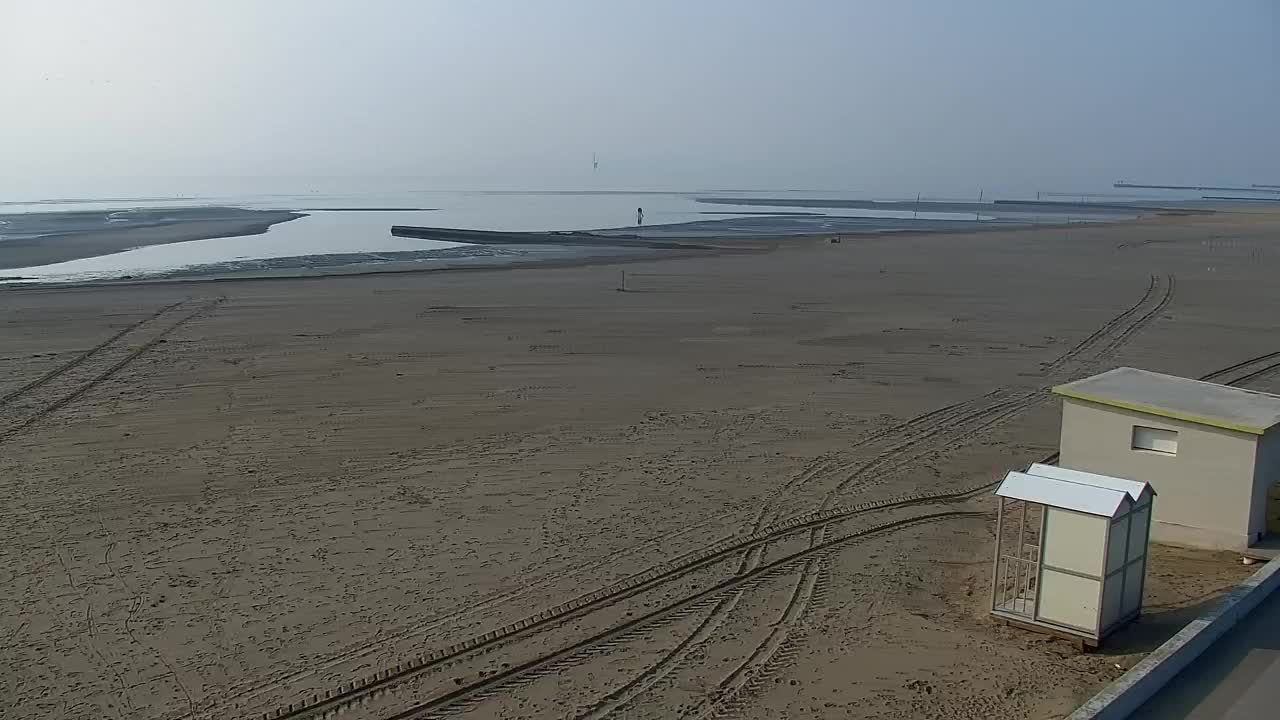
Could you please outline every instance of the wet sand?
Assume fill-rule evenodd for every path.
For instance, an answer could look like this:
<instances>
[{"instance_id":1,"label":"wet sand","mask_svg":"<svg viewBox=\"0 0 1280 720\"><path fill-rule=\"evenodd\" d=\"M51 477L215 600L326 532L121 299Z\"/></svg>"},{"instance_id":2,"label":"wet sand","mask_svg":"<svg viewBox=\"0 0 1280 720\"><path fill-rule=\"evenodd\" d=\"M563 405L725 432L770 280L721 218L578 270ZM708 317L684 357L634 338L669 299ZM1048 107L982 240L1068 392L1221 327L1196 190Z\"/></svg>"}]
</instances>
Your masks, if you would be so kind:
<instances>
[{"instance_id":1,"label":"wet sand","mask_svg":"<svg viewBox=\"0 0 1280 720\"><path fill-rule=\"evenodd\" d=\"M271 210L255 210L229 207L150 208L127 211L80 211L0 215L0 269L38 266L109 254L144 246L226 237L263 234L274 224L304 217L303 213Z\"/></svg>"},{"instance_id":2,"label":"wet sand","mask_svg":"<svg viewBox=\"0 0 1280 720\"><path fill-rule=\"evenodd\" d=\"M11 718L257 718L293 704L286 717L307 717L349 703L342 717L381 718L416 707L435 716L641 718L703 717L914 718L1062 717L1247 573L1234 557L1160 547L1153 552L1145 617L1098 653L1079 654L1067 643L997 626L985 616L994 506L985 487L1009 469L1045 457L1056 446L1057 412L1046 386L1123 364L1194 376L1276 350L1273 291L1280 214L1256 211L1099 226L801 241L758 252L628 263L625 293L615 265L287 280L24 290L4 293L0 316L0 704ZM1248 386L1280 391L1275 373Z\"/></svg>"},{"instance_id":3,"label":"wet sand","mask_svg":"<svg viewBox=\"0 0 1280 720\"><path fill-rule=\"evenodd\" d=\"M1076 215L1096 214L1127 218L1162 209L1154 203L1107 203L1095 201L1084 202L1037 200L997 200L981 202L921 200L863 200L834 198L768 197L699 197L697 202L707 204L725 204L751 206L832 208L897 211L901 212L978 213L995 216L1005 213L1029 213L1038 212L1047 214L1071 212Z\"/></svg>"}]
</instances>

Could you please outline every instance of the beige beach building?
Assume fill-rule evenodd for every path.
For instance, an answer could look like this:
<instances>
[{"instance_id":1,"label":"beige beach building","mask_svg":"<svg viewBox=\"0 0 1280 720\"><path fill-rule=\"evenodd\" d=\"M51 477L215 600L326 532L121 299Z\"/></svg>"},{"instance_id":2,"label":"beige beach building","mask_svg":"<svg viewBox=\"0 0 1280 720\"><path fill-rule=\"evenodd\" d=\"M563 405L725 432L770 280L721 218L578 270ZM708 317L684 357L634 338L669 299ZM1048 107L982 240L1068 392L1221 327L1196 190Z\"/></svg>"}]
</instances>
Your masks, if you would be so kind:
<instances>
[{"instance_id":1,"label":"beige beach building","mask_svg":"<svg viewBox=\"0 0 1280 720\"><path fill-rule=\"evenodd\" d=\"M1149 483L1160 496L1154 510L1153 541L1207 548L1244 550L1270 532L1280 532L1280 396L1124 367L1056 387L1052 391L1063 398L1060 466Z\"/></svg>"}]
</instances>

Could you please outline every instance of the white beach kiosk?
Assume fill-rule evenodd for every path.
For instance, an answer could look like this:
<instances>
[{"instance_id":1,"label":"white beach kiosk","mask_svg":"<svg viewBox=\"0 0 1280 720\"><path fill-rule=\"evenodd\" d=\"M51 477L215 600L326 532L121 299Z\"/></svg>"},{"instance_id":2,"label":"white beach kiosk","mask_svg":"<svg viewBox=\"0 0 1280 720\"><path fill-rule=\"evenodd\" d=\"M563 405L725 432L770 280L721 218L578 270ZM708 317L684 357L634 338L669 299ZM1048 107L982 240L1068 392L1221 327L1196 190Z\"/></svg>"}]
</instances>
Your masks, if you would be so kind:
<instances>
[{"instance_id":1,"label":"white beach kiosk","mask_svg":"<svg viewBox=\"0 0 1280 720\"><path fill-rule=\"evenodd\" d=\"M1154 491L1146 483L1035 463L1024 472L1010 472L995 493L1000 498L990 611L996 618L1024 627L1073 639L1082 645L1097 646L1106 635L1138 616L1141 610Z\"/></svg>"}]
</instances>

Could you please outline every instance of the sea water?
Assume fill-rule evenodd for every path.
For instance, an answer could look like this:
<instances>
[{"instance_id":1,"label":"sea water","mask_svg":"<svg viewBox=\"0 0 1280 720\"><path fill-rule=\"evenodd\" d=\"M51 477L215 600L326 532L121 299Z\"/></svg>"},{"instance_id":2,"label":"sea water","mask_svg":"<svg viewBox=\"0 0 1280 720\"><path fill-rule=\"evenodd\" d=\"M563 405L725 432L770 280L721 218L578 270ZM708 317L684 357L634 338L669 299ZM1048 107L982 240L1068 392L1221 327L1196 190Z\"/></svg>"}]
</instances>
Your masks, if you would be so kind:
<instances>
[{"instance_id":1,"label":"sea water","mask_svg":"<svg viewBox=\"0 0 1280 720\"><path fill-rule=\"evenodd\" d=\"M307 213L307 217L274 225L264 234L146 246L122 252L49 265L0 271L0 275L44 282L70 282L166 274L252 260L378 253L412 253L453 247L451 243L394 237L389 233L392 224L504 231L590 230L632 227L637 224L637 209L643 208L646 227L708 220L802 213L836 217L962 221L988 221L989 216L962 213L843 208L773 207L698 203L698 197L780 196L776 193L437 191L351 191L334 193L211 194L174 197L152 195L133 197L18 199L0 202L0 215L15 213L117 210L205 205L294 210ZM804 193L796 197L844 199L875 199L865 195L849 193ZM0 225L0 253L3 249L3 229Z\"/></svg>"}]
</instances>

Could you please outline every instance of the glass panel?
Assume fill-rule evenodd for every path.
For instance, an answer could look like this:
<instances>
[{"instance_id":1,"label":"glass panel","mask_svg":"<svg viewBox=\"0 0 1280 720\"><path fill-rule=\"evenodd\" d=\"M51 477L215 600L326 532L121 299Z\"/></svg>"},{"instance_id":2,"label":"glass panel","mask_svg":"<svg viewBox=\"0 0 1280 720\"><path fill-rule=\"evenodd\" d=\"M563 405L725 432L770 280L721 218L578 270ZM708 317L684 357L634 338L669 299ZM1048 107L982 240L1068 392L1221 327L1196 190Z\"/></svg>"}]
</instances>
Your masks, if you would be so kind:
<instances>
[{"instance_id":1,"label":"glass panel","mask_svg":"<svg viewBox=\"0 0 1280 720\"><path fill-rule=\"evenodd\" d=\"M1176 455L1178 447L1178 433L1174 431L1140 426L1133 426L1132 448Z\"/></svg>"}]
</instances>

